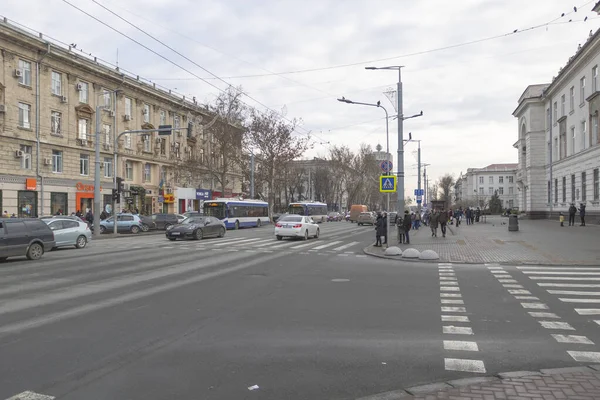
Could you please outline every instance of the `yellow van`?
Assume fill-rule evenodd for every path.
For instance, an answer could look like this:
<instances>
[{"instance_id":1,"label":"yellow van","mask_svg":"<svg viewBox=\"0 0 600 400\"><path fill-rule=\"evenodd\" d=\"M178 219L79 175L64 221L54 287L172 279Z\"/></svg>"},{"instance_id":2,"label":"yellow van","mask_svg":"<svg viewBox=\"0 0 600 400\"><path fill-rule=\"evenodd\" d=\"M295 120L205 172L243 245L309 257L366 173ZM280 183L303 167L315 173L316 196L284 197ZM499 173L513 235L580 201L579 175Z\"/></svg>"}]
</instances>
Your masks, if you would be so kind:
<instances>
[{"instance_id":1,"label":"yellow van","mask_svg":"<svg viewBox=\"0 0 600 400\"><path fill-rule=\"evenodd\" d=\"M368 207L365 205L352 205L350 209L350 222L354 223L358 221L358 217L361 213L366 212L368 212Z\"/></svg>"}]
</instances>

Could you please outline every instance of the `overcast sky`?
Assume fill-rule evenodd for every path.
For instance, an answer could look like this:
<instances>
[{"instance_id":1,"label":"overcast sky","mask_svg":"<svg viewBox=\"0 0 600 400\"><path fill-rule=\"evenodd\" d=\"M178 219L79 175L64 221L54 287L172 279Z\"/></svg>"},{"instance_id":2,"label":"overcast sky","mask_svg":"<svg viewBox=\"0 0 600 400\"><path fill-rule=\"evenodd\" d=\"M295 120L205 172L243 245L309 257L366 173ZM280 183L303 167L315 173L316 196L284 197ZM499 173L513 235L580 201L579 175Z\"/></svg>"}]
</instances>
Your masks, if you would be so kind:
<instances>
[{"instance_id":1,"label":"overcast sky","mask_svg":"<svg viewBox=\"0 0 600 400\"><path fill-rule=\"evenodd\" d=\"M385 145L385 123L383 110L340 103L335 98L342 96L360 102L382 102L392 115L396 112L383 93L398 82L395 71L365 71L364 66L403 65L405 117L423 111L425 116L405 121L404 132L421 141L422 157L432 178L451 172L456 177L468 168L517 161L517 151L511 146L517 140L517 122L511 115L526 85L549 82L600 21L591 11L595 1L580 0L576 3L562 0L368 0L225 0L217 1L181 0L96 0L101 4L161 39L207 70L234 85L241 85L252 98L246 98L247 103L264 110L254 99L276 111L287 110L286 118L303 118L301 134L311 130L314 147L306 156L326 155L329 144L345 144L356 150L361 143ZM218 90L85 15L62 0L3 0L0 13L7 18L66 43L76 43L79 49L113 63L119 62L119 66L164 86L204 101L214 99ZM148 46L221 89L227 86L198 67L173 53L89 0L68 0L73 4ZM410 196L416 185L416 142L405 146L406 194ZM397 136L396 121L390 121L390 148L396 164ZM504 37L442 50L436 49L509 33ZM550 25L526 31L530 27L552 22Z\"/></svg>"}]
</instances>

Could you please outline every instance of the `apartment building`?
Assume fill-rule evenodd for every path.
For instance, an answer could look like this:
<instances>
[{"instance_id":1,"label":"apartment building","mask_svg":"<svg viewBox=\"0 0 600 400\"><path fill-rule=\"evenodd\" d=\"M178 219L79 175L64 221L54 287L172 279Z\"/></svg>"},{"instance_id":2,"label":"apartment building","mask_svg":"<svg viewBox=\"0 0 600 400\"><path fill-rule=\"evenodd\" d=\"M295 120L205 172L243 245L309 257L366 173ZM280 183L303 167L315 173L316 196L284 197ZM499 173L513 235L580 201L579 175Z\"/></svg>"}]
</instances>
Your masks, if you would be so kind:
<instances>
[{"instance_id":1,"label":"apartment building","mask_svg":"<svg viewBox=\"0 0 600 400\"><path fill-rule=\"evenodd\" d=\"M485 207L493 195L497 193L503 208L512 208L517 206L516 173L518 165L509 163L507 164L492 164L482 168L468 168L466 174L461 174L457 180L454 188L455 202L465 203L467 205Z\"/></svg>"},{"instance_id":2,"label":"apartment building","mask_svg":"<svg viewBox=\"0 0 600 400\"><path fill-rule=\"evenodd\" d=\"M579 45L576 52L559 71L549 84L528 86L519 99L518 106L512 114L518 119L518 139L513 146L518 150L519 158L517 177L519 193L519 207L533 218L541 218L567 211L571 203L579 206L585 203L587 214L600 214L600 140L598 126L600 106L600 30L590 33L584 44ZM592 9L600 14L600 2Z\"/></svg>"},{"instance_id":3,"label":"apartment building","mask_svg":"<svg viewBox=\"0 0 600 400\"><path fill-rule=\"evenodd\" d=\"M35 35L17 28L5 20L0 22L0 155L0 210L23 217L82 211L92 207L94 195L96 120L99 115L101 206L111 205L115 176L124 177L127 191L118 208L137 209L144 213L163 212L180 212L197 208L207 198L241 193L242 175L233 171L225 193L216 192L209 173L185 173L190 165L197 172L211 152L212 132L203 128L214 116L192 99L187 99L91 57L47 39L41 34ZM187 127L191 121L194 133L189 136L186 130L176 130L169 136L159 136L156 132L147 134L126 134L117 139L119 133L129 130L152 130L161 125L172 125L175 129Z\"/></svg>"}]
</instances>

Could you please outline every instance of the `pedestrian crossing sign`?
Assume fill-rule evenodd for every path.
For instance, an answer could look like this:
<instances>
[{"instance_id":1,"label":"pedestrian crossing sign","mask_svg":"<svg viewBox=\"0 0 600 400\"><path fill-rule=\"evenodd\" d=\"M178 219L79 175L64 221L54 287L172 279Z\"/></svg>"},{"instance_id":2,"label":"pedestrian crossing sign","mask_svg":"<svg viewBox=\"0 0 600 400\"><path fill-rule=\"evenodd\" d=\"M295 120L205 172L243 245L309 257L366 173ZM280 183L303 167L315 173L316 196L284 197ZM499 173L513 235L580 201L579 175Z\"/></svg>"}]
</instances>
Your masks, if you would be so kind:
<instances>
[{"instance_id":1,"label":"pedestrian crossing sign","mask_svg":"<svg viewBox=\"0 0 600 400\"><path fill-rule=\"evenodd\" d=\"M396 176L392 175L384 175L380 176L380 192L385 193L389 193L396 192L396 187L397 183Z\"/></svg>"}]
</instances>

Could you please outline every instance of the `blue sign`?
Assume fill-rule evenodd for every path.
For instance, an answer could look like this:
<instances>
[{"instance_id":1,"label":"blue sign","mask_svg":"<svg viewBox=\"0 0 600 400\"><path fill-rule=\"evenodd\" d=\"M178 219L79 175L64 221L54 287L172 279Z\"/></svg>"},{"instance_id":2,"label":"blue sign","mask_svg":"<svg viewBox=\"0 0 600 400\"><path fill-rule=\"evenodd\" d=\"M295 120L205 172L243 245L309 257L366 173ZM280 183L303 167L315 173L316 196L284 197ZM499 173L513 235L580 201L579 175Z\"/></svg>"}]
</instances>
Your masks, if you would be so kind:
<instances>
[{"instance_id":1,"label":"blue sign","mask_svg":"<svg viewBox=\"0 0 600 400\"><path fill-rule=\"evenodd\" d=\"M203 189L196 189L196 199L199 200L210 200L212 199L212 195L211 190Z\"/></svg>"},{"instance_id":2,"label":"blue sign","mask_svg":"<svg viewBox=\"0 0 600 400\"><path fill-rule=\"evenodd\" d=\"M160 203L164 203L164 196L159 196L158 198L158 202Z\"/></svg>"},{"instance_id":3,"label":"blue sign","mask_svg":"<svg viewBox=\"0 0 600 400\"><path fill-rule=\"evenodd\" d=\"M415 189L414 191L414 195L417 196L423 196L424 194L424 189Z\"/></svg>"},{"instance_id":4,"label":"blue sign","mask_svg":"<svg viewBox=\"0 0 600 400\"><path fill-rule=\"evenodd\" d=\"M389 193L396 192L396 185L397 183L396 176L392 175L386 176L388 175L383 175L379 177L380 188L380 192L385 193Z\"/></svg>"},{"instance_id":5,"label":"blue sign","mask_svg":"<svg viewBox=\"0 0 600 400\"><path fill-rule=\"evenodd\" d=\"M393 170L393 165L391 161L385 160L380 163L380 166L383 172L388 173Z\"/></svg>"},{"instance_id":6,"label":"blue sign","mask_svg":"<svg viewBox=\"0 0 600 400\"><path fill-rule=\"evenodd\" d=\"M422 200L421 199L417 199L416 202L417 204L421 204L422 202Z\"/></svg>"}]
</instances>

